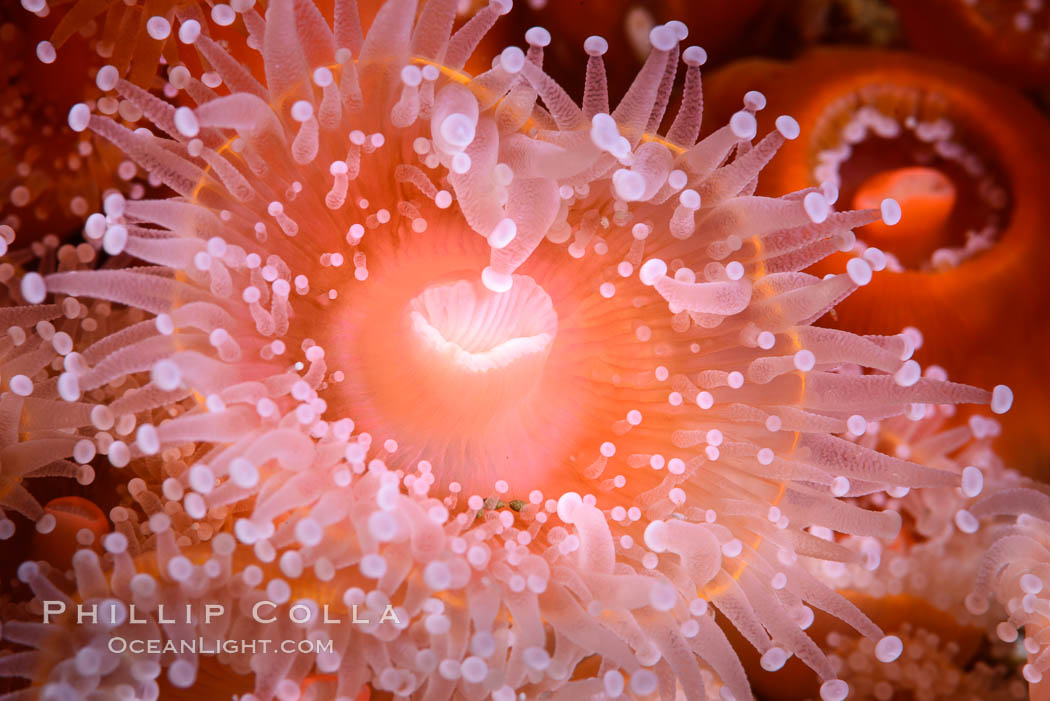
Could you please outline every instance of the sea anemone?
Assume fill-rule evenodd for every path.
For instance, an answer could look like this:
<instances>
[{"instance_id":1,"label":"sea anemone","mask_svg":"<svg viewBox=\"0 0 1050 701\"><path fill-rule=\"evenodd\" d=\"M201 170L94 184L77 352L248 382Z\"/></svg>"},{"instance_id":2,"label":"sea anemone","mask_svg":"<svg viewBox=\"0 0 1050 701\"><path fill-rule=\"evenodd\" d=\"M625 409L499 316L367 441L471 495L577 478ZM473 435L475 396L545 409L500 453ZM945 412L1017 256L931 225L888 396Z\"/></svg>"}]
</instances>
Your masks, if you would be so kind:
<instances>
[{"instance_id":1,"label":"sea anemone","mask_svg":"<svg viewBox=\"0 0 1050 701\"><path fill-rule=\"evenodd\" d=\"M76 344L94 340L115 330L110 323L108 302L85 305L70 297L51 304L26 304L17 270L28 262L42 272L74 270L96 262L96 251L89 244L59 246L54 234L26 248L7 248L15 239L14 229L0 224L5 260L0 266L3 302L0 313L6 328L2 341L0 413L4 418L0 452L0 541L12 537L16 525L4 512L15 512L35 523L36 530L44 535L53 532L64 509L45 510L27 487L38 478L67 477L87 485L96 479L92 464L98 437L78 436L70 432L88 421L91 407L73 406L59 398L57 378L70 361Z\"/></svg>"},{"instance_id":2,"label":"sea anemone","mask_svg":"<svg viewBox=\"0 0 1050 701\"><path fill-rule=\"evenodd\" d=\"M1031 699L1036 700L1046 699L1050 693L1050 687L1043 681L1050 673L1050 603L1045 585L1050 576L1050 499L1044 488L1032 484L995 491L972 508L975 517L990 522L984 526L994 533L994 541L980 560L974 587L966 602L967 608L978 613L988 610L990 602L996 602L1005 609L1005 618L995 627L999 638L1008 643L1020 642L1028 659L1022 670L1023 677L1031 686Z\"/></svg>"},{"instance_id":3,"label":"sea anemone","mask_svg":"<svg viewBox=\"0 0 1050 701\"><path fill-rule=\"evenodd\" d=\"M120 147L173 196L135 201L112 193L85 225L86 239L110 258L94 269L26 269L15 282L30 311L68 306L97 333L34 374L32 411L62 415L67 456L86 440L110 473L125 469L128 497L108 511L114 530L72 558L74 591L65 591L38 562L23 563L17 574L39 600L102 604L96 623L8 621L3 638L33 649L6 658L0 672L33 680L25 694L81 699L102 692L156 699L162 672L173 687L193 687L205 658L191 652L137 656L112 651L110 638L252 639L268 632L248 612L262 600L278 604L283 639L333 643L329 652L281 655L224 650L214 657L237 675L254 674L254 699L296 699L318 674L344 698L366 686L400 696L511 699L517 694L751 698L745 673L713 613L755 647L770 670L796 655L820 676L823 701L842 701L849 689L805 629L819 607L897 655L900 644L811 572L811 561L854 561L854 551L817 535L835 532L892 541L902 525L898 512L865 508L849 500L889 490L958 485L959 474L883 454L857 441L871 425L928 404L979 403L1005 413L1013 398L1005 385L988 391L921 374L911 334L860 336L811 324L873 276L870 263L859 256L823 279L799 271L832 251L852 248L854 227L897 217L892 199L866 210L830 213L827 192L810 187L777 198L752 195L760 170L800 129L787 115L755 145L759 93L699 144L701 49L679 47L687 28L676 21L651 29L649 57L619 105L610 111L601 38L589 37L586 85L580 107L542 69L546 30L528 30L528 51L507 47L480 76L461 70L477 43L510 3L493 0L453 34L455 0L389 0L363 34L354 0L336 0L332 24L310 0L273 0L264 14L240 4L236 20L263 55L264 75L254 75L216 43L202 41L220 80L210 87L184 65L168 66L167 101L122 79L111 87L142 113L111 118L78 103L68 114L72 130L89 130ZM220 600L234 616L160 623L159 605L200 607ZM682 105L668 130L660 130L680 61L686 65ZM370 624L325 626L324 606L345 617L356 605ZM130 625L131 605L150 625Z\"/></svg>"},{"instance_id":4,"label":"sea anemone","mask_svg":"<svg viewBox=\"0 0 1050 701\"><path fill-rule=\"evenodd\" d=\"M900 539L890 544L850 536L839 541L862 556L855 564L822 563L824 579L907 644L910 653L888 667L877 665L878 647L848 632L836 631L828 636L829 654L840 675L860 697L880 699L911 689L924 698L1025 698L1024 685L1031 685L1031 699L1043 699L1039 684L1048 664L1041 654L1046 644L1044 605L1028 593L1040 593L1046 570L1044 522L1050 501L1036 484L1003 465L990 446L1000 430L997 422L975 414L963 425L951 425L955 407L926 405L906 416L884 421L861 441L902 457L961 474L959 485L868 496L872 504L900 512L905 522ZM927 371L940 376L944 371L931 366ZM1027 634L1022 642L1019 627Z\"/></svg>"},{"instance_id":5,"label":"sea anemone","mask_svg":"<svg viewBox=\"0 0 1050 701\"><path fill-rule=\"evenodd\" d=\"M68 47L60 57L44 52L45 63L38 57L36 48L45 28L36 23L22 22L24 11L6 6L0 10L0 111L0 223L16 231L22 244L41 240L49 234L64 236L76 228L109 188L120 187L130 194L134 188L144 194L143 184L134 182L139 170L118 151L104 144L101 148L83 135L72 133L65 124L65 116L71 104L97 95L85 58L89 55L82 45Z\"/></svg>"},{"instance_id":6,"label":"sea anemone","mask_svg":"<svg viewBox=\"0 0 1050 701\"><path fill-rule=\"evenodd\" d=\"M858 554L856 563L814 562L814 573L861 608L872 619L904 641L909 653L889 667L873 664L878 658L877 645L828 622L814 623L815 637L827 632L830 656L840 675L860 698L884 698L888 687L896 693L923 688L922 698L941 698L953 692L984 698L980 689L1011 699L1019 686L1024 697L1024 685L1010 649L994 633L1003 613L995 608L967 606L983 555L996 540L990 529L982 528L973 508L988 495L1027 484L1023 476L1005 467L991 448L1001 429L995 420L977 414L958 424L953 406L916 405L908 413L869 425L859 444L960 476L956 485L915 490L893 489L859 497L860 505L892 510L902 515L903 526L899 537L891 542L858 536L834 537L831 532L815 532ZM942 369L932 365L924 371L927 377L945 378ZM937 640L952 641L948 650Z\"/></svg>"},{"instance_id":7,"label":"sea anemone","mask_svg":"<svg viewBox=\"0 0 1050 701\"><path fill-rule=\"evenodd\" d=\"M23 0L22 7L43 20L34 23L33 32L39 35L28 55L35 52L42 63L50 64L73 51L81 54L81 62L74 67L74 72L90 70L92 74L105 66L113 78L120 77L144 89L159 89L165 83L158 66L186 64L207 84L219 80L215 62L224 60L210 49L209 41L216 42L235 59L255 70L262 70L261 56L245 28L237 19L239 13L254 7L256 0L233 0L228 3L202 3L196 0L68 0L51 4L46 0ZM359 5L362 22L370 22L381 4L382 0L362 0ZM482 42L482 46L499 37L497 32L490 32ZM69 82L69 74L57 81L53 72L49 82ZM471 3L463 2L456 9L462 14ZM205 40L197 40L205 26ZM468 60L468 68L476 67Z\"/></svg>"},{"instance_id":8,"label":"sea anemone","mask_svg":"<svg viewBox=\"0 0 1050 701\"><path fill-rule=\"evenodd\" d=\"M154 2L141 2L137 0L76 0L52 5L48 0L21 0L22 7L46 22L48 30L33 48L42 63L51 64L64 52L82 50L98 59L85 61L76 67L80 71L99 68L103 62L137 85L149 88L156 84L158 63L177 63L180 58L179 35L172 29L177 17L188 24L181 35L183 39L193 35L195 23L205 22L206 10L199 3L180 0L161 0ZM220 3L211 8L212 34L220 33L234 21L236 15L230 4ZM238 7L255 4L235 1L231 5ZM40 21L26 24L40 25Z\"/></svg>"},{"instance_id":9,"label":"sea anemone","mask_svg":"<svg viewBox=\"0 0 1050 701\"><path fill-rule=\"evenodd\" d=\"M878 646L870 640L837 633L830 634L828 640L831 658L857 698L886 701L908 694L913 698L929 701L1021 701L1029 697L1026 684L1012 673L1009 665L1002 661L970 661L960 654L958 642L935 629L931 630L906 622L896 633L910 653L888 664L880 660Z\"/></svg>"},{"instance_id":10,"label":"sea anemone","mask_svg":"<svg viewBox=\"0 0 1050 701\"><path fill-rule=\"evenodd\" d=\"M905 0L892 0L909 45L926 53L991 74L1014 85L1040 88L1050 82L1050 12L1042 0L927 0L920 2Z\"/></svg>"},{"instance_id":11,"label":"sea anemone","mask_svg":"<svg viewBox=\"0 0 1050 701\"><path fill-rule=\"evenodd\" d=\"M618 49L604 56L612 93L617 94L628 87L630 81L647 56L650 46L648 36L653 27L671 19L682 20L690 26L690 40L703 46L705 53L715 61L723 61L730 56L739 55L741 47L751 35L750 28L759 20L773 15L761 11L771 5L765 0L740 0L736 2L690 2L686 0L652 0L648 2L632 2L628 0L610 0L600 3L591 3L580 0L530 0L510 17L523 29L538 23L551 30L551 45L544 50L551 60L547 71L574 95L583 82L583 72L578 70L580 45L592 34L601 35ZM581 14L586 14L587 22L580 22Z\"/></svg>"},{"instance_id":12,"label":"sea anemone","mask_svg":"<svg viewBox=\"0 0 1050 701\"><path fill-rule=\"evenodd\" d=\"M907 415L880 422L857 440L862 445L960 476L957 484L920 490L896 489L861 497L865 506L892 510L902 515L904 526L898 539L888 544L869 537L848 536L837 540L860 555L858 563L826 563L819 565L823 579L838 590L858 592L876 599L903 595L924 601L953 616L961 624L982 629L994 626L994 620L964 607L980 556L991 542L977 533L979 523L970 510L983 495L1024 484L1023 476L1005 467L991 448L999 432L998 422L976 414L961 425L953 425L954 406L923 405L914 407ZM927 369L927 376L943 376L943 372L934 366ZM926 566L931 560L940 563L936 569Z\"/></svg>"},{"instance_id":13,"label":"sea anemone","mask_svg":"<svg viewBox=\"0 0 1050 701\"><path fill-rule=\"evenodd\" d=\"M1038 348L1050 340L1050 330L1039 301L1047 295L1047 280L1031 262L1047 254L1047 245L1040 233L1050 226L1050 212L1040 187L1050 176L1050 124L1025 100L1010 89L968 71L911 55L884 51L817 49L788 64L753 59L735 64L705 80L709 109L726 115L735 101L734 86L744 83L762 90L771 109L787 111L798 118L804 136L788 144L763 173L758 192L764 194L830 183L843 206L867 207L893 196L904 215L899 226L869 225L857 231L859 242L852 255L863 255L883 271L864 290L841 303L829 324L862 334L913 325L924 339L916 359L941 365L959 381L983 384L993 376L1014 386L1029 385L1017 398L1018 411L1004 419L1005 435L997 449L1008 464L1033 474L1050 452L1050 438L1044 428L1050 417L1050 399L1043 385L1030 379L1042 375L1043 358ZM821 273L835 270L843 262L832 257L818 268ZM1006 352L1014 358L1005 367L1001 359Z\"/></svg>"}]
</instances>

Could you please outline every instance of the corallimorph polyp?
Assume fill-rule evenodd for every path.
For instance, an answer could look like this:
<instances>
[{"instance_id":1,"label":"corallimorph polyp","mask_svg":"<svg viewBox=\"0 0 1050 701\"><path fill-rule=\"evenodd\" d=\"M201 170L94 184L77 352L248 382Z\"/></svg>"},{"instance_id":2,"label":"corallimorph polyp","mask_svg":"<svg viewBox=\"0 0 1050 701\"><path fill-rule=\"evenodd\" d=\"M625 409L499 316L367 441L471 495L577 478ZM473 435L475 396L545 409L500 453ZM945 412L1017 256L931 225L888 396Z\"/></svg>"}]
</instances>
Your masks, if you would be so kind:
<instances>
[{"instance_id":1,"label":"corallimorph polyp","mask_svg":"<svg viewBox=\"0 0 1050 701\"><path fill-rule=\"evenodd\" d=\"M1050 570L1050 498L1041 485L1024 485L1000 490L987 496L973 508L974 516L990 520L995 539L980 560L973 589L966 600L967 609L978 613L987 611L993 598L1006 610L1004 618L995 629L1001 641L1012 643L1020 641L1029 662L1022 667L1022 675L1030 686L1030 700L1045 701L1050 697L1050 685L1046 682L1050 673L1050 601L1042 580Z\"/></svg>"},{"instance_id":2,"label":"corallimorph polyp","mask_svg":"<svg viewBox=\"0 0 1050 701\"><path fill-rule=\"evenodd\" d=\"M545 29L527 32L528 51L507 47L480 76L461 71L477 43L510 3L494 0L452 34L457 0L389 0L363 35L353 0L336 0L332 24L309 0L272 0L263 16L250 1L230 5L266 68L255 76L202 30L188 34L213 70L207 84L182 65L168 66L168 101L118 79L114 96L137 107L107 118L85 103L71 108L69 126L109 139L172 191L169 198L136 200L111 193L85 224L86 240L110 256L102 266L63 253L12 279L12 291L32 307L4 310L11 339L43 359L3 385L26 422L45 415L64 440L6 430L2 458L43 449L127 471L129 501L108 511L114 530L72 557L75 593L44 563L24 562L18 574L39 599L66 601L68 630L34 621L5 623L4 639L35 648L4 659L0 673L32 678L23 698L156 698L161 674L174 687L194 686L202 654L113 652L111 638L330 640L326 652L277 655L226 649L216 659L237 674L254 674L254 699L296 700L310 675L333 675L336 696L353 698L362 687L420 699L632 697L749 699L745 670L718 624L735 627L774 670L796 655L820 675L823 701L842 701L849 689L806 630L818 607L877 642L879 659L892 662L902 647L812 572L812 561L853 561L859 555L818 532L894 539L902 523L897 512L864 509L848 498L890 490L957 485L961 475L880 453L857 440L919 404L984 403L1000 414L1012 403L1008 387L987 391L921 375L910 335L860 336L810 325L873 275L862 256L823 280L798 271L831 252L853 248L852 228L900 214L892 199L875 210L831 212L830 188L807 189L777 198L752 196L761 168L799 128L789 116L754 144L761 95L749 92L730 122L700 142L702 49L679 47L688 30L678 21L653 28L649 58L618 105L610 111L601 38L591 37L582 107L542 71ZM159 604L198 611L218 600L231 615L161 623ZM682 108L662 130L679 63L685 63ZM269 629L249 612L258 601L276 602L281 614ZM101 603L98 621L74 625L73 603ZM90 343L65 329L92 328ZM345 620L353 606L368 625ZM344 625L325 623L325 605Z\"/></svg>"},{"instance_id":3,"label":"corallimorph polyp","mask_svg":"<svg viewBox=\"0 0 1050 701\"><path fill-rule=\"evenodd\" d=\"M1036 350L1050 339L1050 326L1040 302L1050 291L1045 277L1030 262L1047 256L1046 237L1039 234L1050 226L1050 211L1040 187L1050 176L1050 123L1027 99L1007 86L963 68L900 52L822 47L787 63L752 59L738 62L706 80L708 113L730 115L739 99L736 86L742 82L763 92L771 109L789 112L800 122L802 137L787 145L765 171L757 192L765 195L833 182L843 202L864 208L890 196L900 203L904 220L893 228L877 222L857 230L858 242L852 254L865 256L883 271L871 284L836 307L836 319L821 322L861 334L908 325L919 329L924 339L915 359L944 366L955 380L981 385L995 381L1026 388L1019 394L996 451L1012 466L1038 476L1050 451L1050 396L1042 384L1028 381L1042 374L1043 356ZM832 256L815 268L822 274L842 267L841 256ZM1002 367L1001 355L1016 347L1008 367Z\"/></svg>"}]
</instances>

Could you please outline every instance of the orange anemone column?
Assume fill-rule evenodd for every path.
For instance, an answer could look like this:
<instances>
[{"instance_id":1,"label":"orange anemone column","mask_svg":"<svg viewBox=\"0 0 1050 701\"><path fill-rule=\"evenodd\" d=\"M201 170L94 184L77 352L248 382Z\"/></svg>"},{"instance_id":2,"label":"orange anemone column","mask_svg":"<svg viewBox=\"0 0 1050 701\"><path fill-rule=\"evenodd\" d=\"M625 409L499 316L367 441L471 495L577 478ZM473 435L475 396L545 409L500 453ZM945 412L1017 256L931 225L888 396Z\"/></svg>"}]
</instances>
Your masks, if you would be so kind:
<instances>
[{"instance_id":1,"label":"orange anemone column","mask_svg":"<svg viewBox=\"0 0 1050 701\"><path fill-rule=\"evenodd\" d=\"M62 569L68 569L75 551L83 547L97 547L103 535L109 531L110 527L104 513L95 503L79 496L58 497L48 502L44 509L46 513L55 517L54 528L46 533L38 533L34 535L33 550L40 559L45 559L51 564Z\"/></svg>"}]
</instances>

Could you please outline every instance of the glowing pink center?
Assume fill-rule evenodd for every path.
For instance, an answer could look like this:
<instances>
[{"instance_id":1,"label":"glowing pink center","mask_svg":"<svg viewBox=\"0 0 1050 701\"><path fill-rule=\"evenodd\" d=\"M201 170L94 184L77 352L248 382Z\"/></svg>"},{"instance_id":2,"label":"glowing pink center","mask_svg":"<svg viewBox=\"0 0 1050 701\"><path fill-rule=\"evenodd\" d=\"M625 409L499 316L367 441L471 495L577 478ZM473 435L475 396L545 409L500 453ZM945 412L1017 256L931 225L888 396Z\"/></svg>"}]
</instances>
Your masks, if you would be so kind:
<instances>
[{"instance_id":1,"label":"glowing pink center","mask_svg":"<svg viewBox=\"0 0 1050 701\"><path fill-rule=\"evenodd\" d=\"M520 376L520 381L534 380L550 348L557 330L557 317L548 294L528 276L514 276L514 284L507 293L495 293L475 283L462 280L431 285L410 301L407 311L410 325L420 348L432 365L427 374L434 380L439 376L452 380L488 373L503 373L499 380L505 382L512 376ZM516 390L528 389L519 385Z\"/></svg>"}]
</instances>

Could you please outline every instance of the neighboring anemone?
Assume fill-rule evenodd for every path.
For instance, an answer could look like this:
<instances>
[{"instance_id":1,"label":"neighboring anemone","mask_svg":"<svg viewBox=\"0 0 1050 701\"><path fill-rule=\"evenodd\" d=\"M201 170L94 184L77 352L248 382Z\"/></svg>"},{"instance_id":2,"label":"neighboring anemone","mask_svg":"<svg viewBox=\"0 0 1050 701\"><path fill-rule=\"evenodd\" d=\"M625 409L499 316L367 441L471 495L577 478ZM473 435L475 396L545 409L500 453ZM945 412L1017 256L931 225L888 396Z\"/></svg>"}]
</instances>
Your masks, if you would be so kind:
<instances>
[{"instance_id":1,"label":"neighboring anemone","mask_svg":"<svg viewBox=\"0 0 1050 701\"><path fill-rule=\"evenodd\" d=\"M907 415L869 424L858 443L887 453L959 475L957 485L916 490L896 489L861 497L861 504L900 512L904 523L900 537L890 544L852 535L837 541L859 554L859 561L851 564L825 563L818 565L823 579L838 590L857 592L876 599L903 596L921 600L953 617L959 624L983 630L994 627L994 614L968 610L965 605L981 554L990 544L971 509L982 495L1025 483L1023 476L1005 468L991 447L999 432L998 422L975 414L962 426L953 421L955 406L915 405ZM943 371L933 367L927 369L927 376L943 376ZM929 562L938 562L935 568L928 567Z\"/></svg>"},{"instance_id":2,"label":"neighboring anemone","mask_svg":"<svg viewBox=\"0 0 1050 701\"><path fill-rule=\"evenodd\" d=\"M910 46L929 54L994 75L997 79L1023 87L1043 87L1050 83L1050 9L1043 0L924 0L920 2L909 0L891 0L899 16L901 25Z\"/></svg>"},{"instance_id":3,"label":"neighboring anemone","mask_svg":"<svg viewBox=\"0 0 1050 701\"><path fill-rule=\"evenodd\" d=\"M991 541L974 535L977 521L967 510L985 490L1020 484L1022 477L1005 469L991 448L1000 431L997 421L978 415L971 416L966 425L952 425L956 407L948 405L914 404L906 414L878 421L854 422L848 437L865 447L959 475L956 485L909 490L904 488L857 495L853 501L863 506L894 511L902 515L902 532L893 542L865 536L837 535L827 529L810 528L810 533L854 552L853 562L812 561L811 572L848 598L885 630L900 631L902 640L914 640L913 630L933 630L958 644L950 666L967 668L974 659L992 660L981 644L997 621L995 612L970 613L965 605L981 554ZM892 688L902 695L916 683L927 684L934 674L927 666L917 667L916 659L927 657L923 665L935 661L922 643L891 670L872 668L876 644L849 631L841 623L824 616L816 619L808 632L817 640L830 639L829 655L857 698L872 698L872 685L879 682L880 695L893 677L901 684ZM772 675L758 673L753 682L762 699L792 701L808 696L804 677L789 683ZM1002 674L982 672L968 679L946 679L939 688L942 692L961 684L971 689L1001 679ZM927 378L944 380L945 372L932 365L923 372ZM784 667L787 675L798 675L800 665L789 662ZM897 648L886 643L879 648L885 658ZM754 665L769 668L771 659L764 657Z\"/></svg>"},{"instance_id":4,"label":"neighboring anemone","mask_svg":"<svg viewBox=\"0 0 1050 701\"><path fill-rule=\"evenodd\" d=\"M22 295L19 271L27 263L40 273L63 272L92 267L98 262L95 249L87 243L61 245L53 234L25 248L8 248L15 236L11 227L0 225L1 246L6 250L5 261L0 263L1 297L0 318L6 329L0 344L0 541L13 535L16 523L3 512L15 512L35 523L38 532L49 535L65 518L68 508L44 509L28 488L36 477L73 477L82 485L95 481L95 471L91 465L100 435L76 435L69 430L84 425L87 420L106 412L81 404L72 405L62 399L59 377L72 361L74 346L90 343L120 329L142 316L138 309L114 315L108 302L84 304L71 297L52 304L28 304Z\"/></svg>"},{"instance_id":5,"label":"neighboring anemone","mask_svg":"<svg viewBox=\"0 0 1050 701\"><path fill-rule=\"evenodd\" d=\"M892 229L878 222L858 230L854 253L887 270L862 291L841 303L829 324L860 333L912 325L924 336L917 360L942 364L955 379L980 384L995 376L1023 389L1016 400L1019 410L1003 421L1008 430L998 449L1008 464L1033 473L1050 457L1050 393L1041 381L1050 329L1042 302L1050 290L1049 281L1035 262L1050 251L1043 232L1050 228L1050 210L1041 186L1050 179L1050 123L1013 91L968 71L909 55L874 50L815 50L788 64L754 60L740 62L706 79L707 103L722 116L728 114L737 85L746 84L764 92L772 109L789 112L799 119L804 137L786 145L780 157L764 170L758 192L766 194L828 183L844 206L869 207L890 196L897 200L904 218ZM843 262L833 257L817 268L822 273L837 270Z\"/></svg>"},{"instance_id":6,"label":"neighboring anemone","mask_svg":"<svg viewBox=\"0 0 1050 701\"><path fill-rule=\"evenodd\" d=\"M889 667L874 664L879 655L878 646L837 630L829 639L829 655L859 698L888 699L911 690L920 698L1026 699L1026 684L1038 678L1030 671L1023 673L1012 645L1017 639L1016 628L1001 624L1002 610L987 605L985 597L973 595L974 583L985 581L995 566L987 563L1002 555L1002 533L981 523L999 514L1006 503L1015 515L1032 504L1016 497L1033 484L1003 465L990 446L1000 431L997 421L973 414L965 425L953 425L954 406L916 405L908 415L869 425L860 442L895 455L960 474L959 486L916 490L896 490L863 498L873 504L899 512L905 521L900 539L889 545L867 538L846 537L838 542L861 555L859 564L823 563L820 568L826 582L846 594L875 620L904 640L909 653ZM931 366L926 374L943 377L943 370ZM1029 563L1019 565L1021 572L1029 571ZM1002 595L999 602L1012 607ZM1032 699L1039 698L1034 687Z\"/></svg>"},{"instance_id":7,"label":"neighboring anemone","mask_svg":"<svg viewBox=\"0 0 1050 701\"><path fill-rule=\"evenodd\" d=\"M1003 669L975 668L969 673L947 671L933 672L929 666L950 665L935 642L915 647L912 664L896 670L875 668L861 652L874 650L866 641L840 637L834 647L845 641L852 652L844 656L852 673L840 675L858 683L860 697L885 698L888 679L896 693L918 685L929 699L967 693L979 698L1024 698L1024 689L1016 684L1031 684L1031 699L1043 699L1047 689L1038 685L1050 666L1046 631L1050 616L1050 603L1038 597L1050 572L1046 519L1050 517L1050 499L1033 482L1006 468L991 449L991 441L999 435L998 422L973 414L965 425L950 426L955 407L919 405L909 415L881 422L861 441L923 464L959 473L962 480L957 487L915 490L873 495L874 504L900 512L906 523L900 539L888 547L871 539L848 537L839 542L863 556L860 564L825 563L821 566L827 582L841 591L860 592L877 600L898 619L918 621L897 599L918 599L952 616L958 625L987 633L993 646L1002 649L983 652L983 660L997 659L1014 668L1024 681L1003 679ZM1024 628L1023 655L1029 656L1029 665L1018 664L1010 645L1020 643L1017 628ZM963 642L965 635L949 633L950 640ZM876 620L892 626L866 608ZM944 372L930 367L934 375ZM879 693L872 686L881 682Z\"/></svg>"},{"instance_id":8,"label":"neighboring anemone","mask_svg":"<svg viewBox=\"0 0 1050 701\"><path fill-rule=\"evenodd\" d=\"M906 622L896 633L907 653L887 664L880 658L888 652L869 639L834 633L828 635L829 655L842 678L848 681L855 698L882 701L903 698L913 698L925 701L1021 701L1028 698L1026 684L1014 674L1009 665L998 661L960 659L958 642L936 632Z\"/></svg>"},{"instance_id":9,"label":"neighboring anemone","mask_svg":"<svg viewBox=\"0 0 1050 701\"><path fill-rule=\"evenodd\" d=\"M989 521L981 527L992 532L995 539L980 560L973 589L967 600L967 607L974 611L986 611L993 600L1005 608L1006 618L995 627L998 637L1006 643L1020 642L1029 660L1022 670L1023 677L1031 686L1031 700L1042 701L1050 697L1050 684L1045 681L1050 675L1050 590L1046 587L1050 579L1050 498L1041 486L1027 485L994 491L971 509L974 517Z\"/></svg>"},{"instance_id":10,"label":"neighboring anemone","mask_svg":"<svg viewBox=\"0 0 1050 701\"><path fill-rule=\"evenodd\" d=\"M32 546L34 555L42 556L62 572L69 569L76 551L82 548L88 547L100 550L102 536L109 532L111 527L104 513L95 502L79 496L64 496L50 500L44 507L44 512L54 518L55 527L47 533L38 533L34 535Z\"/></svg>"},{"instance_id":11,"label":"neighboring anemone","mask_svg":"<svg viewBox=\"0 0 1050 701\"><path fill-rule=\"evenodd\" d=\"M120 152L105 144L101 149L90 140L68 130L65 117L71 105L97 93L91 83L83 45L70 48L58 59L46 54L49 63L41 62L34 49L42 28L24 20L24 11L6 7L0 10L0 180L0 223L16 230L20 243L36 242L49 234L65 237L76 229L108 188L119 186L129 192L136 186L131 182L138 172L133 163L124 160Z\"/></svg>"},{"instance_id":12,"label":"neighboring anemone","mask_svg":"<svg viewBox=\"0 0 1050 701\"><path fill-rule=\"evenodd\" d=\"M251 50L252 39L237 20L237 15L254 8L256 0L232 0L228 3L202 2L198 0L67 0L52 7L53 0L21 0L22 7L48 22L51 29L33 49L41 60L48 63L68 52L71 44L90 48L91 59L78 68L110 66L109 71L137 86L148 89L159 88L164 82L157 65L177 65L184 61L211 87L216 87L221 80L216 62L225 59L210 50L205 41L214 40L236 60L261 71L262 65L258 51ZM360 0L361 20L368 23L382 4L382 0ZM204 41L197 41L203 26L208 27ZM482 42L492 42L494 32ZM189 45L198 46L199 54Z\"/></svg>"},{"instance_id":13,"label":"neighboring anemone","mask_svg":"<svg viewBox=\"0 0 1050 701\"><path fill-rule=\"evenodd\" d=\"M981 403L1005 413L1013 396L1002 384L991 392L921 374L911 335L863 336L810 325L873 276L863 257L822 279L799 270L856 240L852 232L895 207L831 213L825 193L810 187L777 198L752 195L760 170L800 129L790 116L754 145L760 93L700 143L702 50L678 47L688 32L678 21L651 29L651 53L624 97L611 113L600 39L592 39L581 108L542 69L546 30L528 31L529 50L507 47L483 74L470 77L461 67L510 2L493 0L453 34L456 0L389 0L364 35L353 0L336 0L333 25L309 0L273 0L265 15L242 4L234 22L262 52L265 74L255 75L203 32L191 43L209 56L220 80L211 87L182 64L168 67L167 102L123 79L110 86L142 113L129 128L78 103L67 119L117 144L174 196L137 201L111 194L84 227L89 247L112 257L96 270L31 269L12 281L37 314L49 299L92 328L25 400L58 403L65 441L51 453L126 469L128 501L108 510L114 531L72 557L75 591L66 591L36 562L23 563L18 574L38 598L105 604L97 624L11 622L2 628L5 640L34 648L7 658L0 674L30 677L33 693L80 699L106 693L156 699L162 672L173 687L193 687L203 661L194 653L138 658L109 650L111 636L252 639L264 632L245 612L264 598L310 616L269 630L266 637L333 641L334 651L318 655L223 652L216 659L238 675L254 674L254 699L296 699L314 675L333 675L336 696L353 698L364 684L399 696L513 699L516 694L748 699L745 671L714 617L715 610L775 667L795 655L819 674L823 701L842 701L849 689L805 629L819 607L884 647L900 644L811 572L812 562L853 562L857 554L823 535L834 532L891 541L902 518L846 500L906 488L956 486L960 474L884 454L857 441L870 423L905 414L917 404ZM235 616L161 625L156 606L218 601ZM681 60L686 65L682 105L668 130L659 130ZM327 604L337 616L356 604L372 623L326 627L318 613ZM129 603L152 625L129 625Z\"/></svg>"},{"instance_id":14,"label":"neighboring anemone","mask_svg":"<svg viewBox=\"0 0 1050 701\"><path fill-rule=\"evenodd\" d=\"M94 58L79 66L81 70L109 65L121 76L146 89L158 86L158 63L176 64L180 58L180 44L176 39L190 37L205 19L205 8L194 0L73 0L51 6L50 0L21 0L21 6L46 22L50 30L33 49L43 63L52 63L72 46L79 50L85 46ZM237 15L232 7L251 7L255 0L234 0L231 4L219 3L210 8L210 17L215 24L213 32L233 23ZM184 23L192 20L180 35L176 17Z\"/></svg>"}]
</instances>

